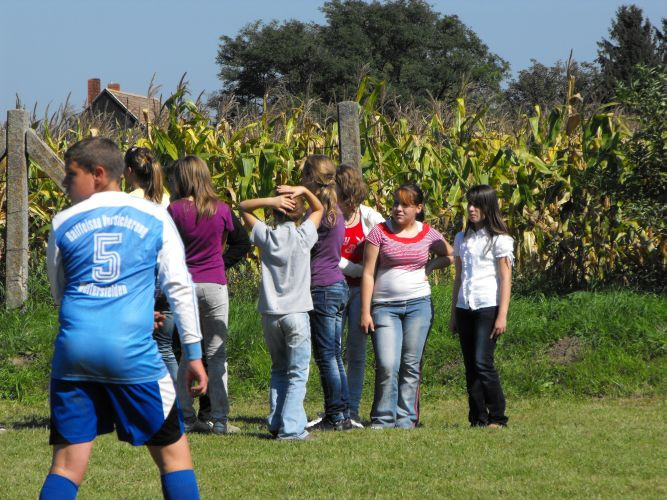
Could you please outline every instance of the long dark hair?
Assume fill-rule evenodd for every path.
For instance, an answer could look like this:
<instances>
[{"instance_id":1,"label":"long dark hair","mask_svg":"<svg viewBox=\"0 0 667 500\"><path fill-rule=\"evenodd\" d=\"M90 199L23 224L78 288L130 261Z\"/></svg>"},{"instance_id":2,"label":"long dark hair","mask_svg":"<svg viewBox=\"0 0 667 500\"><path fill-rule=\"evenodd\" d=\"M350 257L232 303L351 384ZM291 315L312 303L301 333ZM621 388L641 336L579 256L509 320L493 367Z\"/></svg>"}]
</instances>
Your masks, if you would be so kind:
<instances>
[{"instance_id":1,"label":"long dark hair","mask_svg":"<svg viewBox=\"0 0 667 500\"><path fill-rule=\"evenodd\" d=\"M482 221L482 225L487 231L491 237L510 233L501 216L498 200L495 190L490 185L475 185L468 191L466 196L468 204L472 205L480 210L484 216ZM468 234L469 231L474 229L471 223L467 220L464 234Z\"/></svg>"}]
</instances>

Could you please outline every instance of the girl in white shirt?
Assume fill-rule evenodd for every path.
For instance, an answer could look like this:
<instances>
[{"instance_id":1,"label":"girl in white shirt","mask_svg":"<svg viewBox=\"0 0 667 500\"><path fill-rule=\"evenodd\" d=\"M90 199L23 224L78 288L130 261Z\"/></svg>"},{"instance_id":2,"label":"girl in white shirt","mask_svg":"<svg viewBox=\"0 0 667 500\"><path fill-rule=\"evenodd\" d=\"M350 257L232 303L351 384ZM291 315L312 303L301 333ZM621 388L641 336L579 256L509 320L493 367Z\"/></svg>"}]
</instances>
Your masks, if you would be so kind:
<instances>
[{"instance_id":1,"label":"girl in white shirt","mask_svg":"<svg viewBox=\"0 0 667 500\"><path fill-rule=\"evenodd\" d=\"M464 231L457 234L454 243L455 268L456 272L453 290L450 329L459 335L464 361L469 405L469 419L471 426L505 427L509 418L505 415L505 400L497 371L494 365L494 351L498 337L505 333L511 286L511 268L513 264L513 239L509 236L507 227L502 220L495 191L489 185L479 185L471 188L467 194L468 208L468 221Z\"/></svg>"}]
</instances>

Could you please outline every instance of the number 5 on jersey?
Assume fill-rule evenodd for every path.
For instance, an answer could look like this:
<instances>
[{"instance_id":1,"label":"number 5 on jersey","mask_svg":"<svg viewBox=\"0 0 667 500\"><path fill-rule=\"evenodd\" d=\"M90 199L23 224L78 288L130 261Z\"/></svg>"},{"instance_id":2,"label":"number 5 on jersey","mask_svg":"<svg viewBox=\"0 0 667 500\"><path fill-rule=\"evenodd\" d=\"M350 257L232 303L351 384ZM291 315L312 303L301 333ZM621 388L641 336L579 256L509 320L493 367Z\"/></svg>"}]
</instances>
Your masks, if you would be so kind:
<instances>
[{"instance_id":1,"label":"number 5 on jersey","mask_svg":"<svg viewBox=\"0 0 667 500\"><path fill-rule=\"evenodd\" d=\"M97 282L107 283L115 281L120 275L121 259L119 253L108 249L108 246L122 243L122 233L96 233L94 236L94 255L93 262L99 265L92 268L92 278Z\"/></svg>"}]
</instances>

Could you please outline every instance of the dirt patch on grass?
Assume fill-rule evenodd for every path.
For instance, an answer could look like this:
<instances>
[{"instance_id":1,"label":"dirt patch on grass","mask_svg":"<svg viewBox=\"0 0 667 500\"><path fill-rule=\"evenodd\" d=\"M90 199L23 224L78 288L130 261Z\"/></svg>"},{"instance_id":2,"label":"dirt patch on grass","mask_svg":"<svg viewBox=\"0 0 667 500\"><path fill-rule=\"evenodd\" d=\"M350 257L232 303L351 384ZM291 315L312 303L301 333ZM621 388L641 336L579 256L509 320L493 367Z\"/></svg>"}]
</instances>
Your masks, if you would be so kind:
<instances>
[{"instance_id":1,"label":"dirt patch on grass","mask_svg":"<svg viewBox=\"0 0 667 500\"><path fill-rule=\"evenodd\" d=\"M560 339L550 347L547 353L550 360L556 363L563 364L569 364L581 358L583 347L581 340L577 337L569 336Z\"/></svg>"},{"instance_id":2,"label":"dirt patch on grass","mask_svg":"<svg viewBox=\"0 0 667 500\"><path fill-rule=\"evenodd\" d=\"M30 364L37 358L37 354L32 352L27 353L18 353L18 356L13 357L9 360L11 364L16 367L23 367Z\"/></svg>"}]
</instances>

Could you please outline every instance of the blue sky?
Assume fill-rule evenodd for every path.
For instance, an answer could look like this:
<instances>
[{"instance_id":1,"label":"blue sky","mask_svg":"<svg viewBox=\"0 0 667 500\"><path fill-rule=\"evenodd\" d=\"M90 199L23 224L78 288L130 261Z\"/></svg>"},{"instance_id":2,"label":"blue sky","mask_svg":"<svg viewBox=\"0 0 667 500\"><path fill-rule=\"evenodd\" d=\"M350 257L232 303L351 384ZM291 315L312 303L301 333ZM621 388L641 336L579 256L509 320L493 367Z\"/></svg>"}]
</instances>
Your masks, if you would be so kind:
<instances>
[{"instance_id":1,"label":"blue sky","mask_svg":"<svg viewBox=\"0 0 667 500\"><path fill-rule=\"evenodd\" d=\"M1 9L3 22L0 34L0 122L5 122L6 110L14 107L17 93L29 111L38 102L38 112L42 113L48 103L53 111L71 94L71 102L78 109L85 103L87 78L100 77L103 87L109 82L119 82L123 90L144 94L154 73L163 95L169 95L185 71L193 93L210 92L219 89L215 59L219 35L234 36L242 26L255 20L290 19L323 22L320 0L189 0L118 0L107 2L91 0L3 0ZM434 9L444 14L455 14L479 35L492 51L510 62L513 73L528 67L532 58L548 65L559 59L566 60L571 48L577 61L590 61L596 57L596 42L608 35L608 29L617 7L628 2L612 0L430 0ZM654 25L660 26L661 17L667 17L667 3L663 0L642 0L635 2Z\"/></svg>"}]
</instances>

